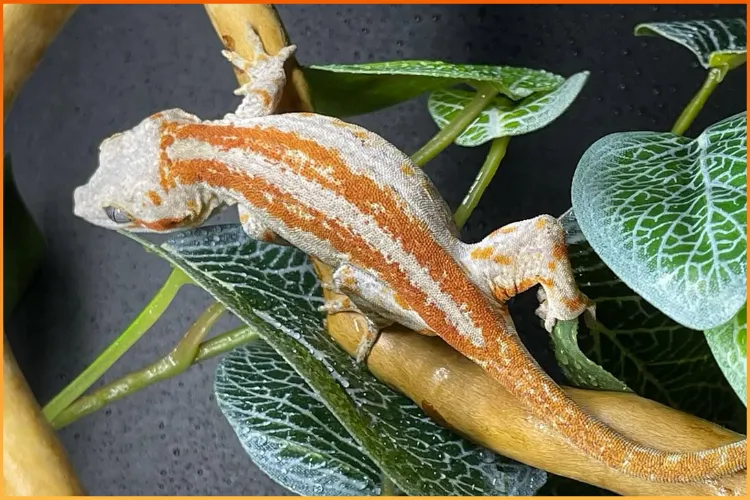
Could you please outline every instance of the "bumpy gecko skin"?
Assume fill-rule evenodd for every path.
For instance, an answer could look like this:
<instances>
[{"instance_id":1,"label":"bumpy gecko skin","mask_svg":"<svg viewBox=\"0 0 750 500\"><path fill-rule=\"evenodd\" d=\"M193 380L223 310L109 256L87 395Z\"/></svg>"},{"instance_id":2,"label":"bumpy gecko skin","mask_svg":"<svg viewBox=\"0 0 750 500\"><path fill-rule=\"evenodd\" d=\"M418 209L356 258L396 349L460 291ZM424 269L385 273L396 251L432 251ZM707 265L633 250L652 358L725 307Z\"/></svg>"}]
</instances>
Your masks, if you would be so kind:
<instances>
[{"instance_id":1,"label":"bumpy gecko skin","mask_svg":"<svg viewBox=\"0 0 750 500\"><path fill-rule=\"evenodd\" d=\"M217 208L238 204L243 228L256 239L289 243L336 269L334 284L352 300L325 306L329 311L359 309L369 317L372 331L363 341L358 357L364 357L382 327L395 321L426 335L435 334L482 367L535 415L588 455L624 473L657 481L688 482L721 476L746 468L746 440L702 452L674 453L652 449L633 442L583 411L545 374L520 342L504 301L540 283L546 297L541 309L548 330L559 319L572 319L593 306L575 285L560 224L551 216L542 216L501 228L476 245L461 243L448 208L426 175L399 150L374 133L330 117L307 113L272 115L285 82L283 63L295 49L288 46L275 56L266 55L255 33L248 33L256 52L253 64L230 52L223 53L234 66L248 73L251 81L235 92L244 97L237 111L218 120L204 121L177 108L155 114L132 129L102 142L98 167L89 182L74 191L75 214L105 228L163 232L201 225Z\"/></svg>"}]
</instances>

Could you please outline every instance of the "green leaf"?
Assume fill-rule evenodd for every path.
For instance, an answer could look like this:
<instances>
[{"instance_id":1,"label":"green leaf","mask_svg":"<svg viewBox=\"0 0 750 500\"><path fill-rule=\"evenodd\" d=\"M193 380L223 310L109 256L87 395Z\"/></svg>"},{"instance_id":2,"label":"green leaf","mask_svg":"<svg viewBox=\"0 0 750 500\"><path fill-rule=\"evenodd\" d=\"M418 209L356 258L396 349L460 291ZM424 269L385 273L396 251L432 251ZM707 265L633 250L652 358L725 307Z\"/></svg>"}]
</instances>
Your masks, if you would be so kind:
<instances>
[{"instance_id":1,"label":"green leaf","mask_svg":"<svg viewBox=\"0 0 750 500\"><path fill-rule=\"evenodd\" d=\"M216 372L215 390L219 407L237 434L244 448L255 464L276 482L301 495L318 496L359 496L380 494L380 472L376 465L362 453L356 443L299 375L267 343L255 342L249 346L234 350L223 359Z\"/></svg>"},{"instance_id":2,"label":"green leaf","mask_svg":"<svg viewBox=\"0 0 750 500\"><path fill-rule=\"evenodd\" d=\"M554 90L536 93L516 103L510 102L504 97L496 98L455 141L459 146L477 146L499 137L523 135L545 127L557 118L570 106L582 89L590 73L585 71L573 75ZM434 121L442 129L473 99L476 93L471 91L452 89L432 92L428 102L428 109Z\"/></svg>"},{"instance_id":3,"label":"green leaf","mask_svg":"<svg viewBox=\"0 0 750 500\"><path fill-rule=\"evenodd\" d=\"M529 495L542 485L546 477L544 472L498 456L461 438L432 421L412 401L388 388L346 354L323 329L323 315L316 310L323 303L318 281L304 254L297 249L259 243L247 237L239 225L206 227L180 234L158 248L132 234L128 234L176 265L244 321L255 326L261 335L293 368L309 385L342 425L362 447L364 453L405 493L411 495Z\"/></svg>"},{"instance_id":4,"label":"green leaf","mask_svg":"<svg viewBox=\"0 0 750 500\"><path fill-rule=\"evenodd\" d=\"M694 140L670 133L640 132L617 133L604 137L592 145L581 158L573 178L572 203L583 233L602 260L631 288L670 317L688 327L701 330L715 327L731 319L746 300L746 204L746 112L715 123Z\"/></svg>"},{"instance_id":5,"label":"green leaf","mask_svg":"<svg viewBox=\"0 0 750 500\"><path fill-rule=\"evenodd\" d=\"M461 83L493 82L500 93L516 101L535 93L554 90L564 81L563 77L541 70L514 67L479 65L459 65L436 61L394 61L376 63L347 65L316 65L302 68L310 87L316 112L333 116L343 117L367 113L392 106L427 92Z\"/></svg>"},{"instance_id":6,"label":"green leaf","mask_svg":"<svg viewBox=\"0 0 750 500\"><path fill-rule=\"evenodd\" d=\"M596 303L596 322L587 321L578 338L581 350L587 357L630 387L636 394L744 433L746 418L746 409L724 377L714 358L702 332L691 330L673 321L627 287L602 261L588 243L578 227L573 211L569 210L560 219L566 231L566 239L576 279L583 292Z\"/></svg>"},{"instance_id":7,"label":"green leaf","mask_svg":"<svg viewBox=\"0 0 750 500\"><path fill-rule=\"evenodd\" d=\"M633 392L625 384L603 368L589 359L580 349L578 342L578 319L570 321L557 321L551 336L552 344L556 359L563 373L570 382L577 387L604 390Z\"/></svg>"},{"instance_id":8,"label":"green leaf","mask_svg":"<svg viewBox=\"0 0 750 500\"><path fill-rule=\"evenodd\" d=\"M6 317L13 309L26 291L43 259L46 247L43 235L28 210L18 190L14 179L11 158L8 153L4 158L4 178L3 221L4 233L3 244L4 290L3 301L4 313Z\"/></svg>"},{"instance_id":9,"label":"green leaf","mask_svg":"<svg viewBox=\"0 0 750 500\"><path fill-rule=\"evenodd\" d=\"M635 29L635 35L662 36L685 47L695 55L704 68L721 68L732 69L744 63L746 59L746 20L739 18L734 19L723 19L670 22L660 22L639 24Z\"/></svg>"},{"instance_id":10,"label":"green leaf","mask_svg":"<svg viewBox=\"0 0 750 500\"><path fill-rule=\"evenodd\" d=\"M746 325L747 319L746 305L744 305L733 318L725 324L715 328L705 331L707 341L718 364L737 395L747 407L747 360L746 343L747 329Z\"/></svg>"}]
</instances>

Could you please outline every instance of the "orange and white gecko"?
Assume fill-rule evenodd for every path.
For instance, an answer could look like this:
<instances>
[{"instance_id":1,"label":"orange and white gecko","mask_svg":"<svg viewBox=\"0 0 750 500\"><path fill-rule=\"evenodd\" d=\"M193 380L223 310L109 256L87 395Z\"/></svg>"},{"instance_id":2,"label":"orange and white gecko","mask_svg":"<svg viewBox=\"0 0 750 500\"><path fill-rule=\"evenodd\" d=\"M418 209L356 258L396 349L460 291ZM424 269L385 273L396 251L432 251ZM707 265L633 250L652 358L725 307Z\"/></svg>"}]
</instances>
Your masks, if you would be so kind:
<instances>
[{"instance_id":1,"label":"orange and white gecko","mask_svg":"<svg viewBox=\"0 0 750 500\"><path fill-rule=\"evenodd\" d=\"M674 453L648 448L632 441L586 413L540 368L519 340L505 302L514 295L540 283L544 291L541 308L548 331L560 319L574 319L592 305L575 284L560 223L548 215L502 227L475 245L461 242L448 208L426 175L408 157L377 134L331 117L308 113L273 114L285 83L284 62L296 48L288 45L275 56L268 56L252 29L248 35L255 53L252 64L231 51L222 53L235 66L249 75L251 81L234 92L244 97L236 112L208 122L177 108L148 117L131 130L111 136L101 144L99 166L87 184L75 189L75 214L103 228L163 232L199 226L218 208L236 204L244 230L258 240L292 244L335 269L334 284L349 300L324 306L330 312L357 309L369 319L370 331L359 346L358 357L362 361L384 326L396 322L423 334L436 335L482 367L536 416L592 457L624 473L656 481L689 482L720 476L746 468L746 440L698 452Z\"/></svg>"}]
</instances>

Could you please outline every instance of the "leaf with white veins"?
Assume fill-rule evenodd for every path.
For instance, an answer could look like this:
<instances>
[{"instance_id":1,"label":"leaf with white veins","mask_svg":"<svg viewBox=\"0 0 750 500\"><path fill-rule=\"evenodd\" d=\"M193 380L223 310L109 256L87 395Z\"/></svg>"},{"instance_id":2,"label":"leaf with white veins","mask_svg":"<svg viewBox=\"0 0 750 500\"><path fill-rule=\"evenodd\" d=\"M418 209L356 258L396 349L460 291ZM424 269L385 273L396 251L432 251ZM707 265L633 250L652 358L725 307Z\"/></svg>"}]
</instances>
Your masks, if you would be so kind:
<instances>
[{"instance_id":1,"label":"leaf with white veins","mask_svg":"<svg viewBox=\"0 0 750 500\"><path fill-rule=\"evenodd\" d=\"M584 71L570 77L554 90L536 93L518 102L513 102L504 97L496 97L481 113L456 139L455 143L462 146L477 146L499 137L523 135L545 127L560 116L571 105L582 89L590 72ZM428 101L428 111L440 129L444 128L475 97L476 92L456 89L446 89L433 92Z\"/></svg>"},{"instance_id":2,"label":"leaf with white veins","mask_svg":"<svg viewBox=\"0 0 750 500\"><path fill-rule=\"evenodd\" d=\"M599 256L627 285L671 318L690 328L701 330L715 327L731 319L745 301L747 281L746 270L746 184L746 113L742 112L710 126L695 140L670 133L630 132L611 134L594 143L581 158L573 178L572 204L584 235Z\"/></svg>"},{"instance_id":3,"label":"leaf with white veins","mask_svg":"<svg viewBox=\"0 0 750 500\"><path fill-rule=\"evenodd\" d=\"M310 386L326 407L361 446L364 453L407 495L532 495L544 482L546 474L542 471L499 456L460 437L437 424L409 399L395 392L376 379L364 366L351 358L330 337L323 328L323 315L316 309L323 303L318 281L305 255L296 248L261 243L249 238L238 224L206 227L178 234L159 248L131 233L124 233L184 270L192 279L243 320L257 328L259 335L275 349ZM221 366L237 362L240 351L225 358ZM240 426L234 429L239 434L244 428Z\"/></svg>"}]
</instances>

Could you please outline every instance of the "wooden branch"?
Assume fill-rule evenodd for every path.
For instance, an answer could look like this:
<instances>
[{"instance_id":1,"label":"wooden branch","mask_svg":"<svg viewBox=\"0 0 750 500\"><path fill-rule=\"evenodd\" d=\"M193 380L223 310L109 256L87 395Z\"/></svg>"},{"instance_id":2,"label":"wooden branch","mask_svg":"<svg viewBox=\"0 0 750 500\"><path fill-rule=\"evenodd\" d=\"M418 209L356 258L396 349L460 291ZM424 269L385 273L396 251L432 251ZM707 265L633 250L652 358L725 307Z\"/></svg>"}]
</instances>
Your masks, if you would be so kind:
<instances>
[{"instance_id":1,"label":"wooden branch","mask_svg":"<svg viewBox=\"0 0 750 500\"><path fill-rule=\"evenodd\" d=\"M42 496L58 496L85 495L84 491L56 435L42 413L17 364L10 347L4 339L3 352L3 454L4 489L5 495Z\"/></svg>"},{"instance_id":2,"label":"wooden branch","mask_svg":"<svg viewBox=\"0 0 750 500\"><path fill-rule=\"evenodd\" d=\"M4 49L3 88L4 98L3 102L4 120L7 115L18 93L23 85L41 60L46 49L75 10L78 5L44 5L22 4L5 4L3 8L3 41Z\"/></svg>"},{"instance_id":3,"label":"wooden branch","mask_svg":"<svg viewBox=\"0 0 750 500\"><path fill-rule=\"evenodd\" d=\"M438 339L421 336L404 329L390 329L384 332L369 356L367 366L373 374L387 385L409 397L434 419L469 439L503 455L556 474L572 478L626 495L689 495L746 494L746 471L709 482L679 484L657 483L621 474L584 455L560 436L537 421L508 393L479 367ZM689 451L713 447L739 440L744 437L706 421L632 394L566 388L566 392L585 409L624 434L648 446L676 451ZM207 5L206 9L219 36L243 56L251 55L244 45L245 22L250 22L258 32L267 50L273 54L283 46L286 36L278 16L269 5ZM344 313L328 316L328 332L351 355L359 340L359 332L367 331L363 319L356 314ZM292 63L292 75L285 91L289 100L285 110L312 111L309 91L296 64ZM313 258L317 273L324 282L330 283L331 269ZM334 294L326 290L326 297L333 298Z\"/></svg>"},{"instance_id":4,"label":"wooden branch","mask_svg":"<svg viewBox=\"0 0 750 500\"><path fill-rule=\"evenodd\" d=\"M16 361L3 332L3 457L4 491L6 495L47 495L51 496L84 495L84 491L59 440L42 413ZM22 86L41 60L45 50L74 11L76 6L48 5L3 5L3 39L4 49L3 100L4 120Z\"/></svg>"}]
</instances>

